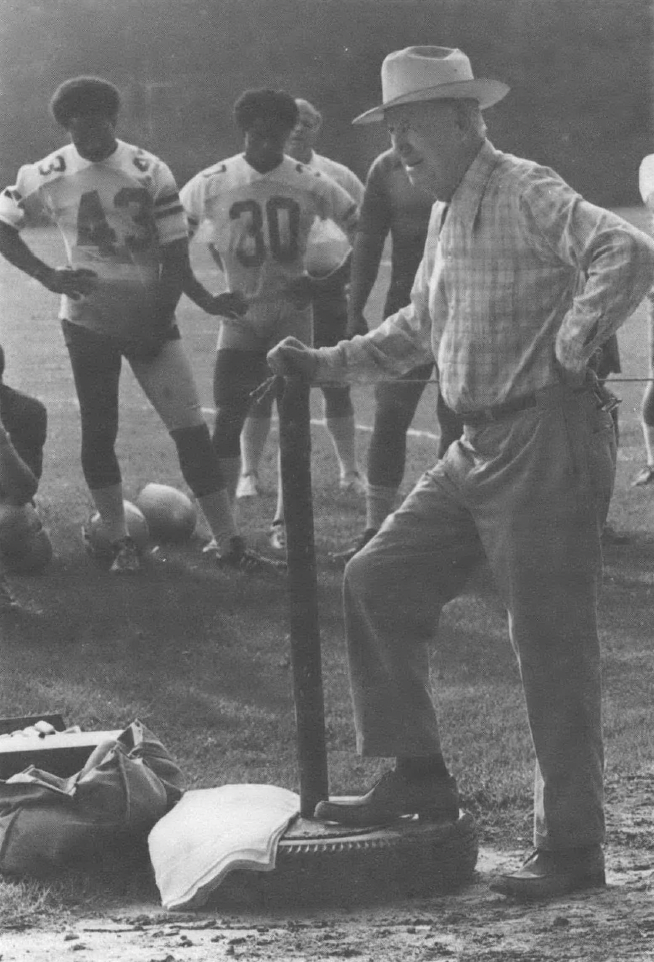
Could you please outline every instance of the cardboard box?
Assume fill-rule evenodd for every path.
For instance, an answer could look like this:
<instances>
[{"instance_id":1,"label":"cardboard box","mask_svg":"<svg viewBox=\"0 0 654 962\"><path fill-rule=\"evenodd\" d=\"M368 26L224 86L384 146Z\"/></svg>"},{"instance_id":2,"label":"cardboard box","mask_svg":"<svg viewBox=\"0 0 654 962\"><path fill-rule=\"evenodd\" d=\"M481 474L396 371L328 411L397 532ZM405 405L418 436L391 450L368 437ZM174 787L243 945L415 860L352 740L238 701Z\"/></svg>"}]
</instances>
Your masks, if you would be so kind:
<instances>
[{"instance_id":1,"label":"cardboard box","mask_svg":"<svg viewBox=\"0 0 654 962\"><path fill-rule=\"evenodd\" d=\"M66 724L61 714L43 714L41 715L0 719L0 780L5 780L32 765L43 770L62 777L69 777L79 771L95 748L104 741L117 738L122 730L87 732L66 732ZM35 725L38 721L45 721L54 727L56 733L43 736L17 734L10 737L1 737Z\"/></svg>"}]
</instances>

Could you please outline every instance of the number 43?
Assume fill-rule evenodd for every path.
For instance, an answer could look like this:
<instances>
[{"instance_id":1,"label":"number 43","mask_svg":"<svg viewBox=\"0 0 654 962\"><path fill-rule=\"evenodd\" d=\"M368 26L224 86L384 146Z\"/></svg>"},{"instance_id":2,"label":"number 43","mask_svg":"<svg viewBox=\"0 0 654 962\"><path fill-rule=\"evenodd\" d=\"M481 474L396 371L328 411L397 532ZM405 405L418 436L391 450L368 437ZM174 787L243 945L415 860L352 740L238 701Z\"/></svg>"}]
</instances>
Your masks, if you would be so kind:
<instances>
[{"instance_id":1,"label":"number 43","mask_svg":"<svg viewBox=\"0 0 654 962\"><path fill-rule=\"evenodd\" d=\"M95 247L103 257L120 257L117 234L108 222L98 191L89 191L81 195L77 219L77 247ZM148 191L143 188L123 187L114 197L114 207L121 209L135 207L135 211L130 211L132 221L139 230L136 234L125 236L124 243L130 252L143 251L150 247L156 238L156 232L151 212L152 201Z\"/></svg>"}]
</instances>

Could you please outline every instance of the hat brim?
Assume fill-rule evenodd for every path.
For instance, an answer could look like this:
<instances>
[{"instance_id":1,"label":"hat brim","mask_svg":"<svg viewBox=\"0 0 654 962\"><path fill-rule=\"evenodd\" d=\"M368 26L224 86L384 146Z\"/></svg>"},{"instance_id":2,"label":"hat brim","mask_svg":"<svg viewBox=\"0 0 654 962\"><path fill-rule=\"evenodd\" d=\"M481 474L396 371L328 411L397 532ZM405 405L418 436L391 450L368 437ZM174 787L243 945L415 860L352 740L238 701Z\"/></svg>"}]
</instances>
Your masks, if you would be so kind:
<instances>
[{"instance_id":1,"label":"hat brim","mask_svg":"<svg viewBox=\"0 0 654 962\"><path fill-rule=\"evenodd\" d=\"M482 78L466 81L462 81L419 90L393 99L379 106L358 115L351 123L355 125L367 124L382 121L387 110L392 107L414 102L421 102L445 99L474 99L478 101L481 109L485 109L494 105L504 98L510 90L509 86L500 81Z\"/></svg>"}]
</instances>

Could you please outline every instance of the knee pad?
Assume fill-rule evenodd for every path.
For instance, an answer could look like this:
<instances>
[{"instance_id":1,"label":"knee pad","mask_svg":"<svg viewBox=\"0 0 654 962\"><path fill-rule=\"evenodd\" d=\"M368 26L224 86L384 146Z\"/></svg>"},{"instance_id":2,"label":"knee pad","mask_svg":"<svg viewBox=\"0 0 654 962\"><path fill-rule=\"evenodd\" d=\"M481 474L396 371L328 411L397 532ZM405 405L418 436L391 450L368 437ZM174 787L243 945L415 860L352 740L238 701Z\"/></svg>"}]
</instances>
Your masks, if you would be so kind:
<instances>
[{"instance_id":1,"label":"knee pad","mask_svg":"<svg viewBox=\"0 0 654 962\"><path fill-rule=\"evenodd\" d=\"M648 427L654 427L654 383L649 383L644 394L641 407L641 414L643 423Z\"/></svg>"},{"instance_id":2,"label":"knee pad","mask_svg":"<svg viewBox=\"0 0 654 962\"><path fill-rule=\"evenodd\" d=\"M171 436L176 444L180 466L184 479L195 496L199 498L225 487L225 483L221 473L217 455L211 442L208 428L205 423L195 426L177 429L171 432Z\"/></svg>"}]
</instances>

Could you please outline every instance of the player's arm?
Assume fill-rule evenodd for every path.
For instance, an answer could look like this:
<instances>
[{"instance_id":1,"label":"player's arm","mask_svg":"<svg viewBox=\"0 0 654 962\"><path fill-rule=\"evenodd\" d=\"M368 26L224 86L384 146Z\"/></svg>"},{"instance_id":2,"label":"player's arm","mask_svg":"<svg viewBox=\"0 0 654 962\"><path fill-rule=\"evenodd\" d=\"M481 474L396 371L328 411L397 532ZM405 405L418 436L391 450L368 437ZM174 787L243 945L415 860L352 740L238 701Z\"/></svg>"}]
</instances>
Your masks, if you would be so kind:
<instances>
[{"instance_id":1,"label":"player's arm","mask_svg":"<svg viewBox=\"0 0 654 962\"><path fill-rule=\"evenodd\" d=\"M214 316L221 316L232 319L237 319L246 313L248 305L245 297L239 292L224 292L216 296L206 289L194 274L188 254L183 282L183 292L198 306L204 311ZM186 217L189 240L194 240L205 216L204 179L198 174L186 184L180 192L180 199ZM212 258L222 272L224 269L218 250L212 242L209 247Z\"/></svg>"},{"instance_id":2,"label":"player's arm","mask_svg":"<svg viewBox=\"0 0 654 962\"><path fill-rule=\"evenodd\" d=\"M27 275L35 279L53 293L66 295L74 300L90 293L95 285L96 273L87 269L60 269L52 268L34 254L20 236L18 229L0 221L0 253L7 261Z\"/></svg>"},{"instance_id":3,"label":"player's arm","mask_svg":"<svg viewBox=\"0 0 654 962\"><path fill-rule=\"evenodd\" d=\"M189 258L187 271L184 277L183 291L194 303L207 313L214 316L220 316L235 319L242 316L247 312L248 304L247 298L239 291L229 291L216 295L212 294L202 285L193 272Z\"/></svg>"},{"instance_id":4,"label":"player's arm","mask_svg":"<svg viewBox=\"0 0 654 962\"><path fill-rule=\"evenodd\" d=\"M386 238L385 234L368 233L358 230L354 243L351 256L350 283L348 306L348 320L346 334L350 337L368 332L368 325L364 315L364 311L371 292L376 281Z\"/></svg>"},{"instance_id":5,"label":"player's arm","mask_svg":"<svg viewBox=\"0 0 654 962\"><path fill-rule=\"evenodd\" d=\"M369 329L364 315L364 311L378 274L385 242L391 227L391 203L386 182L383 163L378 160L372 164L367 176L363 199L361 203L357 234L353 245L348 306L348 318L347 333L349 337L364 333Z\"/></svg>"},{"instance_id":6,"label":"player's arm","mask_svg":"<svg viewBox=\"0 0 654 962\"><path fill-rule=\"evenodd\" d=\"M0 500L16 506L21 506L28 503L35 495L38 487L38 481L34 474L17 452L6 429L0 420Z\"/></svg>"}]
</instances>

